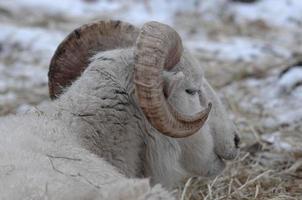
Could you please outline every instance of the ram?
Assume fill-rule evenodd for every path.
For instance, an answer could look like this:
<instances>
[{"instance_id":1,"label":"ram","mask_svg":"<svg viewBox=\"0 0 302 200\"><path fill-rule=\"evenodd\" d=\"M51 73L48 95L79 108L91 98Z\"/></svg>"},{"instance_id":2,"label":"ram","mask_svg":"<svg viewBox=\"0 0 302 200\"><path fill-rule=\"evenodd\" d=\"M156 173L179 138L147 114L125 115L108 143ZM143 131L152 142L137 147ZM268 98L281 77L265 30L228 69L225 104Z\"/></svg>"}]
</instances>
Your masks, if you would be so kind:
<instances>
[{"instance_id":1,"label":"ram","mask_svg":"<svg viewBox=\"0 0 302 200\"><path fill-rule=\"evenodd\" d=\"M7 199L173 199L171 192L184 178L192 176L215 176L224 169L225 161L233 159L238 153L239 138L232 123L217 96L205 78L201 66L182 45L179 35L169 26L156 22L147 22L139 29L130 24L118 21L100 21L80 27L75 30L60 44L51 61L49 73L49 88L52 101L26 114L1 118L0 123L0 199Z\"/></svg>"}]
</instances>

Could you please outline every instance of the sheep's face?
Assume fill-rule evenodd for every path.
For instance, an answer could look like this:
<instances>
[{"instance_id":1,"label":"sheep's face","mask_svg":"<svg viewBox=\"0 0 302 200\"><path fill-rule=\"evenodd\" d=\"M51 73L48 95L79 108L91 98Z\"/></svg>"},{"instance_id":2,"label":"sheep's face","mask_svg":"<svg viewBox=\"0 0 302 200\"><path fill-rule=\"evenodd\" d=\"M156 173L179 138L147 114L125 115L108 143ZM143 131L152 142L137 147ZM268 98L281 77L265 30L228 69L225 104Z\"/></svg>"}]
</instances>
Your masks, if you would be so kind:
<instances>
[{"instance_id":1,"label":"sheep's face","mask_svg":"<svg viewBox=\"0 0 302 200\"><path fill-rule=\"evenodd\" d=\"M181 165L189 174L193 175L212 176L221 172L225 165L223 159L233 159L237 155L239 139L236 133L236 130L232 122L228 117L225 110L216 94L204 77L202 69L200 65L189 53L185 51L180 61L176 67L174 72L165 73L165 88L171 88L166 90L168 100L179 112L189 115L195 114L206 108L209 102L212 102L212 108L207 120L201 129L196 133L191 136L179 139L177 139L181 149L181 153L180 157Z\"/></svg>"}]
</instances>

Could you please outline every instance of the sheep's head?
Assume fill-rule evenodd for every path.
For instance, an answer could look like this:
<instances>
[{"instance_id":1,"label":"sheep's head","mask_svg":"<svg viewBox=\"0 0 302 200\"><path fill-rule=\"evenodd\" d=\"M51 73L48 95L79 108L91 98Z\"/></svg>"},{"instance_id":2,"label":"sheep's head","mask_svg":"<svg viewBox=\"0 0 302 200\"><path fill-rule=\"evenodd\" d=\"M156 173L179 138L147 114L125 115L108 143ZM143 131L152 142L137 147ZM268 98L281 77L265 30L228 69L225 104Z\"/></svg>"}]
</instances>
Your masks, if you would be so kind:
<instances>
[{"instance_id":1,"label":"sheep's head","mask_svg":"<svg viewBox=\"0 0 302 200\"><path fill-rule=\"evenodd\" d=\"M239 139L237 135L233 124L229 119L217 96L204 77L201 66L187 51L183 49L180 37L171 27L157 22L147 22L140 30L129 24L117 21L101 22L83 26L70 34L61 44L53 57L50 68L49 77L50 94L52 98L59 96L63 88L69 85L88 65L89 58L96 52L118 48L134 47L134 76L135 93L141 109L152 126L160 133L167 136L179 144L181 151L179 158L180 164L187 174L208 176L218 174L224 167L224 159L232 159L237 155Z\"/></svg>"},{"instance_id":2,"label":"sheep's head","mask_svg":"<svg viewBox=\"0 0 302 200\"><path fill-rule=\"evenodd\" d=\"M179 157L181 168L186 172L183 174L210 176L221 172L224 167L224 163L223 159L232 159L237 155L239 138L236 132L233 124L228 117L217 96L203 76L203 72L200 64L187 51L183 49L181 40L179 36L171 27L155 22L149 22L143 26L136 42L135 55L135 74L134 81L140 106L151 123L159 132L168 136L182 139L176 139L181 150Z\"/></svg>"}]
</instances>

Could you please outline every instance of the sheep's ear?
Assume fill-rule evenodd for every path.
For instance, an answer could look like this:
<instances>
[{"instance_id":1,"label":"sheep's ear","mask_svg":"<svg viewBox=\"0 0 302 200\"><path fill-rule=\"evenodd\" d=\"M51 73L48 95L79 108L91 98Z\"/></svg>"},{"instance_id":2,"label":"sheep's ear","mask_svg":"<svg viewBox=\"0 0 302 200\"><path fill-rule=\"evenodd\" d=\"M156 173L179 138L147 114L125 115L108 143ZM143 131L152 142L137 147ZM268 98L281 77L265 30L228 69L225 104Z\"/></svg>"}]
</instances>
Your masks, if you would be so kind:
<instances>
[{"instance_id":1,"label":"sheep's ear","mask_svg":"<svg viewBox=\"0 0 302 200\"><path fill-rule=\"evenodd\" d=\"M49 80L49 93L51 98L54 99L60 95L66 87L70 86L73 81L80 76L82 72L86 69L89 64L91 57L98 52L120 48L126 48L134 45L139 32L139 29L130 24L124 22L111 20L109 21L100 21L84 25L76 29L67 36L58 47L51 60L48 76Z\"/></svg>"},{"instance_id":2,"label":"sheep's ear","mask_svg":"<svg viewBox=\"0 0 302 200\"><path fill-rule=\"evenodd\" d=\"M168 99L170 96L183 80L184 79L184 75L183 72L164 72L163 75L164 86L163 87L163 91L166 99Z\"/></svg>"}]
</instances>

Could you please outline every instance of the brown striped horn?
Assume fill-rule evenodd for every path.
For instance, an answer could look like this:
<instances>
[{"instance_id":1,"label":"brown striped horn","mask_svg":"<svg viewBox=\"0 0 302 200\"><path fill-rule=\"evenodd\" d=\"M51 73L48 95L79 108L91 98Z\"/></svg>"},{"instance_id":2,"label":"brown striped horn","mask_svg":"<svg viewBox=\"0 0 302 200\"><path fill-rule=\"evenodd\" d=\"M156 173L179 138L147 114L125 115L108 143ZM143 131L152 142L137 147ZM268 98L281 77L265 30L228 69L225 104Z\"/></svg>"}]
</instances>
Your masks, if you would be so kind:
<instances>
[{"instance_id":1,"label":"brown striped horn","mask_svg":"<svg viewBox=\"0 0 302 200\"><path fill-rule=\"evenodd\" d=\"M49 92L51 99L55 99L62 93L64 88L68 87L86 69L89 63L89 59L96 53L102 51L110 50L118 48L126 48L134 45L139 32L139 29L130 24L124 22L111 20L109 21L100 21L84 25L76 29L67 36L58 47L51 60L48 76L49 80Z\"/></svg>"},{"instance_id":2,"label":"brown striped horn","mask_svg":"<svg viewBox=\"0 0 302 200\"><path fill-rule=\"evenodd\" d=\"M170 137L181 138L189 136L197 132L204 124L208 116L211 109L211 104L204 110L192 116L186 115L179 112L164 98L163 89L162 70L171 70L179 61L182 55L183 49L180 37L175 30L168 26L157 22L149 22L144 24L137 39L134 53L135 57L135 69L134 80L136 92L140 106L151 124L160 132Z\"/></svg>"}]
</instances>

